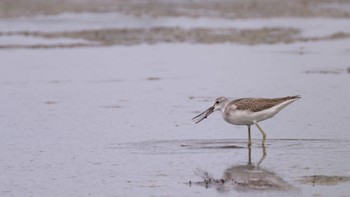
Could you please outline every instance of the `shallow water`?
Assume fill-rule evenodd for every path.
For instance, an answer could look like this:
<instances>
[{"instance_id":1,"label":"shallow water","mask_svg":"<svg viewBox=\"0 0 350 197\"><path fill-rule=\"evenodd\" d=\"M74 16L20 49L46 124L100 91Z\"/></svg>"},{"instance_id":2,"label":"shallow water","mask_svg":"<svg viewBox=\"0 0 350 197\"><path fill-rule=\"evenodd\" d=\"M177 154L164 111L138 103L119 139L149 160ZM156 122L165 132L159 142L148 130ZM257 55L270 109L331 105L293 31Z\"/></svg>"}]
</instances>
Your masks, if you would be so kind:
<instances>
[{"instance_id":1,"label":"shallow water","mask_svg":"<svg viewBox=\"0 0 350 197\"><path fill-rule=\"evenodd\" d=\"M0 192L2 196L89 196L132 196L141 194L145 196L180 196L184 194L194 196L210 196L230 193L241 196L261 195L272 196L288 195L293 196L328 195L348 195L349 181L337 181L337 177L347 180L350 175L350 136L349 127L350 113L348 109L350 76L348 72L349 68L350 40L343 40L289 44L249 46L225 44L211 45L167 44L120 47L39 50L0 50L0 83L1 92L0 103L0 124L2 128L0 141L1 157ZM240 97L276 97L300 94L302 98L289 106L272 119L262 122L261 125L267 133L266 156L262 161L264 150L260 143L261 135L255 127L252 131L253 145L251 152L251 164L257 168L249 169L249 151L246 147L247 127L229 125L222 120L219 114L215 113L199 124L194 124L190 119L203 110L207 109L217 96ZM248 182L233 172L242 168L248 168L248 173L266 174L273 182L288 185L287 190L269 186L273 183L260 181L259 177L250 178L254 183L242 188ZM232 182L204 185L205 178L224 179L231 173ZM318 183L322 177L329 177L328 184Z\"/></svg>"},{"instance_id":2,"label":"shallow water","mask_svg":"<svg viewBox=\"0 0 350 197\"><path fill-rule=\"evenodd\" d=\"M20 32L24 31L35 32L63 32L87 30L98 29L127 28L141 28L164 27L177 27L190 29L193 28L225 28L248 29L271 28L293 28L302 30L304 36L318 36L318 37L330 35L337 32L343 32L345 33L350 31L349 19L334 18L314 18L280 17L263 19L259 18L241 19L232 20L220 18L201 17L197 18L185 17L155 17L147 16L137 17L130 15L121 14L117 13L67 13L50 16L44 16L24 17L9 19L0 19L0 26L1 32Z\"/></svg>"},{"instance_id":3,"label":"shallow water","mask_svg":"<svg viewBox=\"0 0 350 197\"><path fill-rule=\"evenodd\" d=\"M176 140L148 141L137 143L127 143L109 147L121 150L125 153L131 153L130 157L136 157L139 159L148 161L147 165L154 166L165 165L159 173L164 175L164 177L159 177L155 176L154 185L158 185L167 184L162 186L170 188L177 187L170 183L175 180L179 185L184 184L202 195L215 192L224 193L238 193L244 195L251 195L256 192L262 193L268 196L280 196L281 193L293 196L306 196L320 194L327 196L336 194L343 195L348 195L348 189L350 172L347 166L349 159L344 157L344 152L336 150L341 146L346 150L350 149L348 140L336 140L292 139L288 140L278 139L268 140L266 147L262 147L259 140L253 141L254 145L250 151L246 146L246 140ZM308 182L308 178L312 180L313 176L329 176L328 180L321 182L314 181ZM168 158L167 162L160 164L157 158L161 156ZM166 176L174 170L178 171L176 175L170 177ZM129 184L138 189L138 182L134 183L131 180ZM191 180L186 180L187 174L193 174ZM197 189L204 188L203 192ZM205 182L212 179L211 183Z\"/></svg>"}]
</instances>

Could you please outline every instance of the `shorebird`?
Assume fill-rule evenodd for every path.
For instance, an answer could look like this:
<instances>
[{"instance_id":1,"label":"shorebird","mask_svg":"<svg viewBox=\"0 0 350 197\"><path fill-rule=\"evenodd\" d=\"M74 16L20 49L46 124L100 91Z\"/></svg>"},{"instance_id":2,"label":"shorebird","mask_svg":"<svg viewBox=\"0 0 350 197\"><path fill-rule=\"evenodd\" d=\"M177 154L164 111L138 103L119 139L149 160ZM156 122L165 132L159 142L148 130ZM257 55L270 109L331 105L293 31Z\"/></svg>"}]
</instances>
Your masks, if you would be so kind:
<instances>
[{"instance_id":1,"label":"shorebird","mask_svg":"<svg viewBox=\"0 0 350 197\"><path fill-rule=\"evenodd\" d=\"M209 108L205 111L201 113L193 118L196 122L196 124L206 118L215 111L221 111L222 116L225 121L231 124L238 125L248 125L248 146L251 146L251 125L255 125L259 130L262 134L263 138L262 144L264 145L266 138L266 134L263 130L259 125L258 122L271 118L284 108L293 102L301 98L300 96L286 96L288 97L274 98L242 98L230 101L227 97L220 97L216 99L214 105Z\"/></svg>"}]
</instances>

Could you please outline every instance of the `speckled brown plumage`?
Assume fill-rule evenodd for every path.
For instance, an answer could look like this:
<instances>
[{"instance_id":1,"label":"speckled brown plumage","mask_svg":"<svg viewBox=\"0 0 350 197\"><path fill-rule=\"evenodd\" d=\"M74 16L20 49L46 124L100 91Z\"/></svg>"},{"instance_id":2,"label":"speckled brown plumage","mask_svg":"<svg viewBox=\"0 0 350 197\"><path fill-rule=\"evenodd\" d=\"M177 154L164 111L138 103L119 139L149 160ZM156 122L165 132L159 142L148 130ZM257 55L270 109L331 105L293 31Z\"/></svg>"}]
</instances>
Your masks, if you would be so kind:
<instances>
[{"instance_id":1,"label":"speckled brown plumage","mask_svg":"<svg viewBox=\"0 0 350 197\"><path fill-rule=\"evenodd\" d=\"M231 101L229 105L235 105L238 107L235 109L240 110L248 110L254 112L262 111L263 110L267 109L284 102L290 100L292 100L300 98L300 96L287 96L289 97L275 98L243 98L232 101Z\"/></svg>"}]
</instances>

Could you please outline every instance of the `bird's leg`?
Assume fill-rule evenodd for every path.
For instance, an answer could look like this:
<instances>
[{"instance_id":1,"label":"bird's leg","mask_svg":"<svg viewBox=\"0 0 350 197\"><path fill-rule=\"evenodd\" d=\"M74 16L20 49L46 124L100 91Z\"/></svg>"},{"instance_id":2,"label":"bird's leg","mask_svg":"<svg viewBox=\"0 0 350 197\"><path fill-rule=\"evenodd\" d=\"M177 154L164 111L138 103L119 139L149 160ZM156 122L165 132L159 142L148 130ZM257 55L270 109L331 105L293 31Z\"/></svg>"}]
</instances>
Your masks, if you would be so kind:
<instances>
[{"instance_id":1,"label":"bird's leg","mask_svg":"<svg viewBox=\"0 0 350 197\"><path fill-rule=\"evenodd\" d=\"M260 131L262 133L263 137L262 143L264 146L266 138L266 134L263 130L257 123L258 122L254 123Z\"/></svg>"},{"instance_id":2,"label":"bird's leg","mask_svg":"<svg viewBox=\"0 0 350 197\"><path fill-rule=\"evenodd\" d=\"M266 155L266 148L264 144L262 144L263 155L262 156L260 160L257 164L258 169L260 165L266 157L267 153Z\"/></svg>"},{"instance_id":3,"label":"bird's leg","mask_svg":"<svg viewBox=\"0 0 350 197\"><path fill-rule=\"evenodd\" d=\"M248 165L252 165L251 160L251 146L248 146Z\"/></svg>"},{"instance_id":4,"label":"bird's leg","mask_svg":"<svg viewBox=\"0 0 350 197\"><path fill-rule=\"evenodd\" d=\"M249 128L251 128L249 124L248 126L248 148L252 147L251 146L251 129Z\"/></svg>"}]
</instances>

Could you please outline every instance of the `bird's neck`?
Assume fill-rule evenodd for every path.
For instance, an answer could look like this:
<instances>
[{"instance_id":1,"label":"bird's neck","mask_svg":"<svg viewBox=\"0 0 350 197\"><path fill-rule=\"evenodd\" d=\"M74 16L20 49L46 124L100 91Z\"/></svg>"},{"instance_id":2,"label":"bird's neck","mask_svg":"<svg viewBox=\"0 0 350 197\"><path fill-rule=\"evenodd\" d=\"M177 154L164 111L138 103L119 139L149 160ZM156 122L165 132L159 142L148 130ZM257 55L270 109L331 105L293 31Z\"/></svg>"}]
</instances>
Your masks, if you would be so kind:
<instances>
[{"instance_id":1,"label":"bird's neck","mask_svg":"<svg viewBox=\"0 0 350 197\"><path fill-rule=\"evenodd\" d=\"M228 99L227 102L226 100L223 104L223 106L220 110L223 115L225 111L225 110L229 103Z\"/></svg>"}]
</instances>

